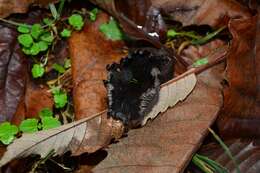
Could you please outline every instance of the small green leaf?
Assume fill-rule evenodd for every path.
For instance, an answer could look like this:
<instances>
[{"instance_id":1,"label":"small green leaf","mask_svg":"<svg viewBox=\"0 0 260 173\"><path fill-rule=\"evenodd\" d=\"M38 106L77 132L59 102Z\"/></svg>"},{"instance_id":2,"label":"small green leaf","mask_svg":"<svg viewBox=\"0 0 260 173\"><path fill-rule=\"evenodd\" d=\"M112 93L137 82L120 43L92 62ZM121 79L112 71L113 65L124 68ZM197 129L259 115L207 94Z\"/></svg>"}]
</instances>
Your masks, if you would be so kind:
<instances>
[{"instance_id":1,"label":"small green leaf","mask_svg":"<svg viewBox=\"0 0 260 173\"><path fill-rule=\"evenodd\" d=\"M52 94L59 94L61 91L60 87L51 87L51 90Z\"/></svg>"},{"instance_id":2,"label":"small green leaf","mask_svg":"<svg viewBox=\"0 0 260 173\"><path fill-rule=\"evenodd\" d=\"M112 40L114 41L118 40L122 40L123 36L123 35L117 23L114 19L112 19L108 22L110 23L105 23L101 25L100 26L99 28L102 33L104 33L107 38Z\"/></svg>"},{"instance_id":3,"label":"small green leaf","mask_svg":"<svg viewBox=\"0 0 260 173\"><path fill-rule=\"evenodd\" d=\"M32 70L32 74L33 78L38 78L43 76L44 74L44 69L41 64L34 64Z\"/></svg>"},{"instance_id":4,"label":"small green leaf","mask_svg":"<svg viewBox=\"0 0 260 173\"><path fill-rule=\"evenodd\" d=\"M21 33L29 33L30 32L30 28L28 26L24 25L19 25L21 26L18 26L17 30Z\"/></svg>"},{"instance_id":5,"label":"small green leaf","mask_svg":"<svg viewBox=\"0 0 260 173\"><path fill-rule=\"evenodd\" d=\"M194 67L198 67L202 65L204 65L208 63L208 59L206 58L202 58L198 60L194 63L193 64L192 66Z\"/></svg>"},{"instance_id":6,"label":"small green leaf","mask_svg":"<svg viewBox=\"0 0 260 173\"><path fill-rule=\"evenodd\" d=\"M39 113L39 115L42 119L42 117L52 117L53 116L53 112L48 108L46 108L42 109Z\"/></svg>"},{"instance_id":7,"label":"small green leaf","mask_svg":"<svg viewBox=\"0 0 260 173\"><path fill-rule=\"evenodd\" d=\"M70 25L76 30L81 30L84 25L84 22L82 16L78 14L74 14L70 16L68 20Z\"/></svg>"},{"instance_id":8,"label":"small green leaf","mask_svg":"<svg viewBox=\"0 0 260 173\"><path fill-rule=\"evenodd\" d=\"M54 99L55 107L58 108L62 108L66 105L67 101L67 93L62 91L58 92L60 93L54 94Z\"/></svg>"},{"instance_id":9,"label":"small green leaf","mask_svg":"<svg viewBox=\"0 0 260 173\"><path fill-rule=\"evenodd\" d=\"M48 48L48 43L44 41L40 41L37 43L35 44L38 44L40 51L46 51Z\"/></svg>"},{"instance_id":10,"label":"small green leaf","mask_svg":"<svg viewBox=\"0 0 260 173\"><path fill-rule=\"evenodd\" d=\"M48 18L44 18L43 20L44 24L49 25L47 26L51 26L53 24L53 20L52 20Z\"/></svg>"},{"instance_id":11,"label":"small green leaf","mask_svg":"<svg viewBox=\"0 0 260 173\"><path fill-rule=\"evenodd\" d=\"M41 119L42 125L42 129L45 130L53 128L58 127L62 124L61 123L57 118L51 117L42 117Z\"/></svg>"},{"instance_id":12,"label":"small green leaf","mask_svg":"<svg viewBox=\"0 0 260 173\"><path fill-rule=\"evenodd\" d=\"M3 144L7 145L11 143L14 139L16 134L18 133L18 129L15 125L11 125L10 122L3 122L5 123L1 123L0 126L0 140Z\"/></svg>"},{"instance_id":13,"label":"small green leaf","mask_svg":"<svg viewBox=\"0 0 260 173\"><path fill-rule=\"evenodd\" d=\"M19 127L20 131L24 132L25 133L30 133L38 131L38 120L34 118L30 119L27 119L22 121Z\"/></svg>"},{"instance_id":14,"label":"small green leaf","mask_svg":"<svg viewBox=\"0 0 260 173\"><path fill-rule=\"evenodd\" d=\"M44 31L42 28L43 27L39 24L33 24L31 30L31 34L34 39L38 39L39 37Z\"/></svg>"},{"instance_id":15,"label":"small green leaf","mask_svg":"<svg viewBox=\"0 0 260 173\"><path fill-rule=\"evenodd\" d=\"M59 15L55 6L53 3L50 3L49 6L51 13L54 19L56 19L60 16Z\"/></svg>"},{"instance_id":16,"label":"small green leaf","mask_svg":"<svg viewBox=\"0 0 260 173\"><path fill-rule=\"evenodd\" d=\"M53 35L49 32L44 33L40 38L42 41L45 41L49 43L52 43L54 39Z\"/></svg>"},{"instance_id":17,"label":"small green leaf","mask_svg":"<svg viewBox=\"0 0 260 173\"><path fill-rule=\"evenodd\" d=\"M25 47L30 47L32 45L33 41L33 40L30 34L22 34L18 36L18 39L19 43Z\"/></svg>"},{"instance_id":18,"label":"small green leaf","mask_svg":"<svg viewBox=\"0 0 260 173\"><path fill-rule=\"evenodd\" d=\"M71 67L71 60L70 59L66 59L64 64L64 68L68 69L69 68Z\"/></svg>"},{"instance_id":19,"label":"small green leaf","mask_svg":"<svg viewBox=\"0 0 260 173\"><path fill-rule=\"evenodd\" d=\"M89 16L90 20L94 22L95 21L97 17L98 10L99 9L95 8L89 12Z\"/></svg>"},{"instance_id":20,"label":"small green leaf","mask_svg":"<svg viewBox=\"0 0 260 173\"><path fill-rule=\"evenodd\" d=\"M173 38L177 36L178 34L179 36L178 32L177 32L173 29L171 29L167 31L167 37L172 37Z\"/></svg>"},{"instance_id":21,"label":"small green leaf","mask_svg":"<svg viewBox=\"0 0 260 173\"><path fill-rule=\"evenodd\" d=\"M30 48L28 48L24 47L23 49L22 47L22 51L27 55L31 55L31 53Z\"/></svg>"},{"instance_id":22,"label":"small green leaf","mask_svg":"<svg viewBox=\"0 0 260 173\"><path fill-rule=\"evenodd\" d=\"M63 29L63 30L60 34L61 36L66 38L71 36L71 30L67 29Z\"/></svg>"},{"instance_id":23,"label":"small green leaf","mask_svg":"<svg viewBox=\"0 0 260 173\"><path fill-rule=\"evenodd\" d=\"M39 44L35 43L34 43L30 49L30 53L31 55L35 55L39 54L40 50L41 50Z\"/></svg>"},{"instance_id":24,"label":"small green leaf","mask_svg":"<svg viewBox=\"0 0 260 173\"><path fill-rule=\"evenodd\" d=\"M59 64L55 63L52 65L52 67L53 69L60 73L64 73L65 72L65 68Z\"/></svg>"}]
</instances>

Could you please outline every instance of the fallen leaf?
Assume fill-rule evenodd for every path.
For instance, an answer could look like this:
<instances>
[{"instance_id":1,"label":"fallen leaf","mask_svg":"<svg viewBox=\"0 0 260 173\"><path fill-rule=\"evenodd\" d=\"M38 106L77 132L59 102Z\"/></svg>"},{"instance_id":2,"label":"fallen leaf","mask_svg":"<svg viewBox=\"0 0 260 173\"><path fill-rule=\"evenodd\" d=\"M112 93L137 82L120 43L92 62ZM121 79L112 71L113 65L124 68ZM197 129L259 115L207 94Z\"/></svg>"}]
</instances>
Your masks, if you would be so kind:
<instances>
[{"instance_id":1,"label":"fallen leaf","mask_svg":"<svg viewBox=\"0 0 260 173\"><path fill-rule=\"evenodd\" d=\"M52 150L54 150L56 155L60 155L68 151L72 151L73 155L79 155L86 152L91 153L107 146L112 139L117 139L122 136L124 129L123 124L119 121L107 117L106 111L101 112L101 113L89 115L88 117L60 127L46 131L41 131L31 134L23 134L23 136L15 141L7 147L7 151L0 161L0 167L6 164L15 158L19 158L28 156L32 154L39 154L42 158ZM159 101L151 113L150 118L154 118L160 112L164 112L170 106L174 106L178 102L186 98L196 85L196 78L194 74L191 74L182 78L173 79L161 86L159 97Z\"/></svg>"},{"instance_id":2,"label":"fallen leaf","mask_svg":"<svg viewBox=\"0 0 260 173\"><path fill-rule=\"evenodd\" d=\"M106 79L106 65L115 62L119 61L124 55L122 48L124 44L120 41L111 41L106 38L104 34L99 31L100 25L109 21L109 16L104 13L99 13L95 22L86 23L83 32L74 32L69 40L69 45L72 64L73 92L73 98L75 111L75 115L76 119L81 119L88 116L99 112L106 109L106 90L102 81Z\"/></svg>"},{"instance_id":3,"label":"fallen leaf","mask_svg":"<svg viewBox=\"0 0 260 173\"><path fill-rule=\"evenodd\" d=\"M107 150L108 156L102 161L96 165L92 172L172 172L182 172L192 155L200 145L207 132L207 128L213 123L216 118L222 104L222 98L220 90L217 88L210 87L205 83L203 81L199 80L196 87L191 94L185 101L178 104L173 108L170 109L156 118L153 122L147 124L145 127L129 131L128 136L124 138L120 139L118 143L111 144Z\"/></svg>"},{"instance_id":4,"label":"fallen leaf","mask_svg":"<svg viewBox=\"0 0 260 173\"><path fill-rule=\"evenodd\" d=\"M70 150L74 153L78 152L79 148L83 146L86 151L93 152L102 147L104 147L99 145L99 143L104 141L102 141L102 136L111 136L111 138L116 137L113 133L114 128L118 130L116 125L112 126L108 131L104 130L109 123L113 123L112 119L107 120L106 115L106 111L101 112L101 113L93 115L81 120L68 124L64 125L60 127L48 130L44 130L31 134L26 133L20 138L16 140L12 144L7 147L7 151L1 159L0 163L0 167L4 165L10 161L15 158L25 157L34 154L38 154L42 156L42 157L46 155L53 149L57 155L62 154ZM99 122L99 126L95 126L96 123ZM110 132L110 134L105 134L105 132Z\"/></svg>"},{"instance_id":5,"label":"fallen leaf","mask_svg":"<svg viewBox=\"0 0 260 173\"><path fill-rule=\"evenodd\" d=\"M20 102L16 112L13 118L12 119L12 123L19 125L22 120L26 118L38 117L38 113L43 109L46 108L50 108L48 109L52 110L53 104L53 100L51 92L49 92L47 87L45 86L40 87L34 83L35 82L29 80L28 79L27 82L25 94L23 98Z\"/></svg>"},{"instance_id":6,"label":"fallen leaf","mask_svg":"<svg viewBox=\"0 0 260 173\"><path fill-rule=\"evenodd\" d=\"M28 9L30 5L36 5L45 6L49 4L47 3L53 2L57 2L57 0L19 0L13 1L5 0L1 0L0 3L0 17L3 18L7 17L11 14L16 13L23 13L27 12Z\"/></svg>"},{"instance_id":7,"label":"fallen leaf","mask_svg":"<svg viewBox=\"0 0 260 173\"><path fill-rule=\"evenodd\" d=\"M237 1L233 0L227 1L229 0L196 0L198 1L188 0L184 1L180 0L173 0L175 1L167 0L152 0L152 5L162 10L165 15L169 16L173 20L181 22L185 26L196 24L197 25L209 25L213 27L217 27L225 25L229 18L247 18L251 16L251 15L248 9L237 2Z\"/></svg>"},{"instance_id":8,"label":"fallen leaf","mask_svg":"<svg viewBox=\"0 0 260 173\"><path fill-rule=\"evenodd\" d=\"M227 56L227 67L226 71L227 81L227 85L224 90L224 106L222 111L218 119L218 125L220 132L223 137L229 137L233 138L240 137L259 137L260 134L258 130L259 126L260 117L259 116L260 111L259 106L259 77L259 59L260 58L256 59L255 48L258 44L255 39L256 35L257 20L257 16L252 16L251 18L243 19L234 19L230 21L229 26L230 31L233 36L233 40L232 40L229 53Z\"/></svg>"},{"instance_id":9,"label":"fallen leaf","mask_svg":"<svg viewBox=\"0 0 260 173\"><path fill-rule=\"evenodd\" d=\"M225 143L228 147L236 161L241 172L242 173L258 173L260 170L260 165L259 167L260 159L260 150L259 141L257 140L247 140L236 139L228 141L224 141ZM229 172L236 172L236 170L235 166L233 162L227 155L223 149L220 145L214 143L210 143L210 144L205 145L200 149L199 153L208 157L212 159L220 164L229 170Z\"/></svg>"},{"instance_id":10,"label":"fallen leaf","mask_svg":"<svg viewBox=\"0 0 260 173\"><path fill-rule=\"evenodd\" d=\"M0 59L0 122L11 120L22 97L24 93L26 80L27 70L27 62L26 58L20 49L19 44L16 40L16 32L4 26L0 26L0 36L1 34L0 43L0 54L1 58Z\"/></svg>"}]
</instances>

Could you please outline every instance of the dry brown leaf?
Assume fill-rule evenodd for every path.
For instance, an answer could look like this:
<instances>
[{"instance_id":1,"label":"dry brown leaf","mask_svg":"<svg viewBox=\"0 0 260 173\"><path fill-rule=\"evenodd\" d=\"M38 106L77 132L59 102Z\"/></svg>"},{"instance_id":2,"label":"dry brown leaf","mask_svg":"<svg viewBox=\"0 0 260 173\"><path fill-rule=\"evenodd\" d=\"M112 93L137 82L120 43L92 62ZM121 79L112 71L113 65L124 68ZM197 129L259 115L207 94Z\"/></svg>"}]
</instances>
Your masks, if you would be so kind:
<instances>
[{"instance_id":1,"label":"dry brown leaf","mask_svg":"<svg viewBox=\"0 0 260 173\"><path fill-rule=\"evenodd\" d=\"M40 87L31 81L27 80L27 82L25 94L23 100L22 98L15 113L13 118L12 119L12 123L17 125L21 124L19 123L26 118L38 117L38 113L44 108L48 108L51 110L52 110L53 104L52 94L51 93L46 86L44 86Z\"/></svg>"},{"instance_id":2,"label":"dry brown leaf","mask_svg":"<svg viewBox=\"0 0 260 173\"><path fill-rule=\"evenodd\" d=\"M259 58L257 61L256 57L255 48L258 44L255 40L256 35L257 20L257 16L252 16L251 18L243 19L235 19L230 21L229 26L230 31L233 36L233 38L227 58L227 79L228 85L224 91L224 106L220 116L218 120L218 126L222 135L225 137L229 137L233 138L240 137L259 137L260 135L258 128L259 128L260 117L259 116L260 110L259 97L259 74L257 74L259 63Z\"/></svg>"},{"instance_id":3,"label":"dry brown leaf","mask_svg":"<svg viewBox=\"0 0 260 173\"><path fill-rule=\"evenodd\" d=\"M44 157L53 149L57 155L63 154L65 152L70 150L74 153L76 153L80 147L84 147L86 150L86 152L93 152L102 147L98 145L98 142L102 142L102 136L111 136L111 138L115 138L118 136L113 136L113 130L116 129L119 131L120 126L117 127L112 119L106 120L106 110L96 115L93 115L87 118L68 124L62 126L57 128L44 131L40 131L32 134L26 133L20 138L16 140L10 145L7 147L7 151L1 159L0 163L0 167L4 165L10 161L15 158L19 158L28 156L31 154L38 154ZM110 131L103 129L111 123ZM93 126L94 122L99 122L100 127ZM103 134L109 132L111 134ZM97 141L97 137L99 141L95 143ZM102 121L106 121L105 123Z\"/></svg>"},{"instance_id":4,"label":"dry brown leaf","mask_svg":"<svg viewBox=\"0 0 260 173\"><path fill-rule=\"evenodd\" d=\"M197 1L191 0L152 0L152 5L163 10L163 12L171 17L171 19L182 22L184 26L196 24L197 25L209 25L213 27L219 26L225 24L229 18L245 18L250 17L250 13L247 8L241 5L235 0L195 0Z\"/></svg>"},{"instance_id":5,"label":"dry brown leaf","mask_svg":"<svg viewBox=\"0 0 260 173\"><path fill-rule=\"evenodd\" d=\"M73 98L75 109L76 119L81 119L106 109L106 90L102 81L106 79L106 65L114 62L118 62L124 55L122 51L123 44L122 42L107 40L103 33L99 32L99 26L109 20L109 16L104 13L100 13L97 17L96 22L92 23L86 23L83 32L74 33L69 40L70 53L72 61L73 92Z\"/></svg>"},{"instance_id":6,"label":"dry brown leaf","mask_svg":"<svg viewBox=\"0 0 260 173\"><path fill-rule=\"evenodd\" d=\"M27 12L28 9L30 5L38 5L45 6L49 4L47 3L53 2L57 2L57 0L0 0L0 17L3 18L7 17L11 14L16 13L23 13Z\"/></svg>"},{"instance_id":7,"label":"dry brown leaf","mask_svg":"<svg viewBox=\"0 0 260 173\"><path fill-rule=\"evenodd\" d=\"M129 132L127 137L123 138L117 143L110 145L107 150L108 156L91 171L100 173L103 172L114 172L112 173L121 172L166 172L173 173L181 172L185 167L192 155L200 145L207 132L207 128L213 123L216 118L222 104L222 98L220 90L217 88L209 87L207 84L200 80L191 95L183 102L159 116L151 123L142 128L133 130Z\"/></svg>"},{"instance_id":8,"label":"dry brown leaf","mask_svg":"<svg viewBox=\"0 0 260 173\"><path fill-rule=\"evenodd\" d=\"M31 154L38 154L42 157L46 156L53 149L57 155L63 154L65 152L70 150L74 155L78 155L86 152L91 153L96 151L107 146L112 139L121 137L124 129L122 123L111 118L107 118L106 111L101 112L103 113L91 115L81 120L53 129L45 131L41 131L31 134L25 134L20 138L16 140L10 145L8 146L7 151L2 158L0 162L0 167L4 165L15 158L19 158L28 156ZM194 88L196 84L196 78L194 74L189 75L179 79L174 79L164 84L160 90L160 96L158 104L154 107L152 117L149 118L154 118L155 113L163 112L170 106L174 106L177 102L186 98Z\"/></svg>"}]
</instances>

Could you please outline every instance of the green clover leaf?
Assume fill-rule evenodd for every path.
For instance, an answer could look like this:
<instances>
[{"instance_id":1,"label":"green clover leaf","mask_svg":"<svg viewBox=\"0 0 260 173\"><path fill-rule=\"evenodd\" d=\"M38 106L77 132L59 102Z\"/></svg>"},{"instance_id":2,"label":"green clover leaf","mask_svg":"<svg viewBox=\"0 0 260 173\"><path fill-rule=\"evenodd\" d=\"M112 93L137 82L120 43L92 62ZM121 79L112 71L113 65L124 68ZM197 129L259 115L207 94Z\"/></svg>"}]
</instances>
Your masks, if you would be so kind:
<instances>
[{"instance_id":1,"label":"green clover leaf","mask_svg":"<svg viewBox=\"0 0 260 173\"><path fill-rule=\"evenodd\" d=\"M52 43L54 39L53 35L49 32L47 32L43 34L40 38L41 40L47 42L48 43Z\"/></svg>"},{"instance_id":2,"label":"green clover leaf","mask_svg":"<svg viewBox=\"0 0 260 173\"><path fill-rule=\"evenodd\" d=\"M43 23L49 26L51 26L53 24L53 20L52 20L49 18L44 18L43 21Z\"/></svg>"},{"instance_id":3,"label":"green clover leaf","mask_svg":"<svg viewBox=\"0 0 260 173\"><path fill-rule=\"evenodd\" d=\"M34 39L38 39L39 37L44 31L42 28L43 27L39 24L33 24L31 30L31 34Z\"/></svg>"},{"instance_id":4,"label":"green clover leaf","mask_svg":"<svg viewBox=\"0 0 260 173\"><path fill-rule=\"evenodd\" d=\"M71 60L70 59L66 59L64 64L64 68L68 69L69 68L71 67Z\"/></svg>"},{"instance_id":5,"label":"green clover leaf","mask_svg":"<svg viewBox=\"0 0 260 173\"><path fill-rule=\"evenodd\" d=\"M58 108L62 108L66 105L67 101L67 93L62 91L61 91L58 93L54 94L54 99L55 107Z\"/></svg>"},{"instance_id":6,"label":"green clover leaf","mask_svg":"<svg viewBox=\"0 0 260 173\"><path fill-rule=\"evenodd\" d=\"M41 120L42 125L41 123L42 130L45 130L53 128L58 127L62 124L61 123L57 118L51 117L42 117Z\"/></svg>"},{"instance_id":7,"label":"green clover leaf","mask_svg":"<svg viewBox=\"0 0 260 173\"><path fill-rule=\"evenodd\" d=\"M1 123L0 126L0 140L3 144L7 145L11 143L14 139L16 134L18 133L18 129L15 125L11 125L10 122L3 122L5 123Z\"/></svg>"},{"instance_id":8,"label":"green clover leaf","mask_svg":"<svg viewBox=\"0 0 260 173\"><path fill-rule=\"evenodd\" d=\"M94 22L96 20L98 12L98 10L99 9L96 8L92 9L89 13L89 17L92 22Z\"/></svg>"},{"instance_id":9,"label":"green clover leaf","mask_svg":"<svg viewBox=\"0 0 260 173\"><path fill-rule=\"evenodd\" d=\"M81 30L84 25L84 22L82 16L78 14L74 14L70 16L68 20L70 25L76 30Z\"/></svg>"},{"instance_id":10,"label":"green clover leaf","mask_svg":"<svg viewBox=\"0 0 260 173\"><path fill-rule=\"evenodd\" d=\"M18 42L23 46L28 48L29 47L33 44L33 39L30 34L22 34L18 36Z\"/></svg>"},{"instance_id":11,"label":"green clover leaf","mask_svg":"<svg viewBox=\"0 0 260 173\"><path fill-rule=\"evenodd\" d=\"M65 72L65 68L59 64L55 63L52 65L52 67L53 69L62 74L63 73Z\"/></svg>"},{"instance_id":12,"label":"green clover leaf","mask_svg":"<svg viewBox=\"0 0 260 173\"><path fill-rule=\"evenodd\" d=\"M105 23L101 25L100 24L99 30L103 33L104 33L107 38L113 40L113 41L122 40L123 36L123 35L117 23L114 19L112 19L108 22L110 23Z\"/></svg>"},{"instance_id":13,"label":"green clover leaf","mask_svg":"<svg viewBox=\"0 0 260 173\"><path fill-rule=\"evenodd\" d=\"M61 37L62 37L66 38L71 36L71 30L64 28L66 29L62 29L64 30L60 33Z\"/></svg>"},{"instance_id":14,"label":"green clover leaf","mask_svg":"<svg viewBox=\"0 0 260 173\"><path fill-rule=\"evenodd\" d=\"M40 51L46 51L48 48L48 43L44 41L38 41L40 42L36 43L39 47Z\"/></svg>"},{"instance_id":15,"label":"green clover leaf","mask_svg":"<svg viewBox=\"0 0 260 173\"><path fill-rule=\"evenodd\" d=\"M29 33L30 32L30 28L26 25L25 24L23 25L18 26L17 30L19 31L17 32L24 33Z\"/></svg>"},{"instance_id":16,"label":"green clover leaf","mask_svg":"<svg viewBox=\"0 0 260 173\"><path fill-rule=\"evenodd\" d=\"M33 78L38 78L43 76L44 74L44 67L40 64L34 64L32 70L32 74Z\"/></svg>"},{"instance_id":17,"label":"green clover leaf","mask_svg":"<svg viewBox=\"0 0 260 173\"><path fill-rule=\"evenodd\" d=\"M32 47L30 49L30 53L31 55L35 55L39 54L40 50L40 48L39 44L35 43L33 43Z\"/></svg>"},{"instance_id":18,"label":"green clover leaf","mask_svg":"<svg viewBox=\"0 0 260 173\"><path fill-rule=\"evenodd\" d=\"M22 121L19 127L20 131L25 132L23 133L28 133L37 132L38 130L38 120L34 118L30 119L27 119Z\"/></svg>"},{"instance_id":19,"label":"green clover leaf","mask_svg":"<svg viewBox=\"0 0 260 173\"><path fill-rule=\"evenodd\" d=\"M48 108L46 108L42 109L39 113L39 115L41 118L46 117L52 117L53 116L53 112Z\"/></svg>"}]
</instances>

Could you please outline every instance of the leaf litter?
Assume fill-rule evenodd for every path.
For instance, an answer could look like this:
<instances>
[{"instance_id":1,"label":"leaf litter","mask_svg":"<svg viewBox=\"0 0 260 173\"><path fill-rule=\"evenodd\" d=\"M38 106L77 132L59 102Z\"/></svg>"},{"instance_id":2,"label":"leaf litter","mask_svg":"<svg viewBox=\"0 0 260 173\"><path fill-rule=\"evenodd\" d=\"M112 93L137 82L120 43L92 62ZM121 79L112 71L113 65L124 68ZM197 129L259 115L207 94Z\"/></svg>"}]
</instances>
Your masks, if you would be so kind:
<instances>
[{"instance_id":1,"label":"leaf litter","mask_svg":"<svg viewBox=\"0 0 260 173\"><path fill-rule=\"evenodd\" d=\"M16 157L22 157L30 155L36 147L39 155L46 156L52 149L56 149L55 154L62 154L70 149L75 156L87 152L92 153L105 148L108 154L103 161L94 165L82 164L79 170L91 170L97 172L131 172L135 171L150 172L158 171L169 172L180 172L184 170L192 156L200 146L207 133L207 128L212 125L220 112L221 115L218 121L219 127L222 134L237 134L226 132L230 128L223 128L223 114L229 113L234 116L226 106L239 103L241 99L237 99L237 94L233 97L233 85L225 87L225 91L231 90L231 100L227 105L228 91L224 94L224 109L219 112L223 104L221 91L224 87L220 84L224 78L224 63L211 67L227 59L227 75L239 71L248 74L246 70L229 69L236 63L240 63L240 60L231 61L233 54L239 47L234 46L242 41L246 36L242 36L232 44L236 38L232 28L232 18L236 17L236 26L248 24L252 27L255 22L249 10L237 2L228 3L224 0L218 2L217 10L210 10L216 1L205 2L199 1L189 3L180 1L162 1L156 0L139 2L135 1L127 2L123 5L119 2L92 0L97 5L112 15L117 20L119 25L124 31L124 38L127 34L132 39L147 41L156 47L164 47L163 43L168 47L174 49L171 51L176 61L176 77L168 83L162 85L160 92L159 101L155 113L145 120L144 125L149 118L156 119L141 128L130 130L125 137L118 139L127 132L120 121L109 119L104 111L101 115L95 114L106 109L106 90L102 83L106 78L106 72L105 65L117 62L127 53L126 42L122 41L120 29L107 30L105 26L110 24L111 19L101 12L91 11L87 13L81 12L82 16L89 15L89 20L81 32L70 33L67 29L59 35L64 38L69 37L69 44L71 61L71 67L66 68L65 63L68 56L62 58L58 63L50 56L50 62L45 68L46 74L34 73L39 78L39 82L47 81L57 87L68 96L58 99L53 95L55 105L54 112L65 122L75 119L69 115L73 105L77 121L56 128L31 134L25 134L8 147L8 151L4 157L8 160L0 163L4 164ZM209 48L205 46L191 45L194 40L190 42L185 38L170 40L165 40L167 31L165 27L168 20L180 21L184 26L207 24L216 30L228 24L228 28L233 36L230 47L226 46L226 41L217 48ZM16 102L9 117L13 117L15 112L16 123L24 119L25 114L21 117L14 111L23 112L29 105L25 106L24 97L20 93L20 101ZM26 142L26 138L33 137L39 144L28 141L27 147L20 150L18 155L7 154L20 142ZM68 22L77 30L81 29L83 20L76 14ZM185 55L188 49L206 50L207 54L195 55L195 59ZM36 46L29 42L20 41L23 46L32 46L31 53L38 54ZM206 36L207 40L203 39L202 44L206 43L210 39L213 46L216 42L213 33ZM249 61L252 71L249 75L254 79L255 73L254 61ZM226 31L216 36L228 41L222 37L230 38ZM166 109L179 100L185 100L169 110ZM170 10L179 8L192 9L188 12ZM157 9L163 9L163 14L168 16L166 23L160 15L162 11ZM19 31L26 35L29 29L19 27ZM178 44L178 51L173 43L186 41L185 45ZM149 18L139 13L139 9L144 9ZM252 91L256 90L255 80L251 80ZM229 18L222 18L221 14L226 11ZM226 126L236 122L228 119ZM43 37L44 41L54 40L49 37ZM32 38L37 39L39 34L33 33ZM252 30L248 30L249 35L254 33L254 26ZM243 110L251 109L246 103ZM247 133L244 125L241 129L243 133ZM55 11L55 6L51 5L53 15ZM173 101L171 97L173 93L177 101ZM135 40L131 40L135 45L140 44ZM116 39L116 43L105 38ZM155 118L158 113L166 111L159 116ZM119 142L109 144L114 139ZM64 83L64 79L73 81ZM257 96L257 94L252 94L249 98ZM232 82L229 75L227 82ZM186 132L194 129L191 134ZM134 17L132 11L137 11ZM58 13L52 17L58 18ZM206 8L208 15L203 12ZM52 143L55 137L57 142ZM161 156L157 153L166 153ZM62 107L60 113L58 107ZM57 65L51 67L52 63ZM42 109L38 109L37 114ZM143 159L143 155L148 156ZM124 10L122 14L122 6ZM68 78L72 74L72 78Z\"/></svg>"}]
</instances>

